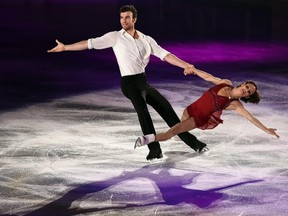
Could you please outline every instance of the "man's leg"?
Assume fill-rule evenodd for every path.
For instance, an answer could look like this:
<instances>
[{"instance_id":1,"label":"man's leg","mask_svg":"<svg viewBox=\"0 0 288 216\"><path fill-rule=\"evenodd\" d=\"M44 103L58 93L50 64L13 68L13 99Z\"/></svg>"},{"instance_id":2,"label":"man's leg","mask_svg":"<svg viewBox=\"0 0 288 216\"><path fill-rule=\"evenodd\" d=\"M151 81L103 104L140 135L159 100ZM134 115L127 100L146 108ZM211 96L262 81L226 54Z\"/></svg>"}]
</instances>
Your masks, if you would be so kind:
<instances>
[{"instance_id":1,"label":"man's leg","mask_svg":"<svg viewBox=\"0 0 288 216\"><path fill-rule=\"evenodd\" d=\"M155 109L168 125L170 127L172 127L176 124L180 122L180 120L176 113L167 99L163 96L154 88L148 85L147 90L147 103L153 107ZM198 140L195 136L188 132L182 132L184 133L179 134L180 139L193 149L198 152L202 150L206 145L206 144Z\"/></svg>"},{"instance_id":2,"label":"man's leg","mask_svg":"<svg viewBox=\"0 0 288 216\"><path fill-rule=\"evenodd\" d=\"M131 101L137 113L139 121L142 131L144 135L149 134L155 134L155 130L146 102L146 78L138 75L134 75L136 76L126 77L122 78L121 85L122 91L125 96ZM161 158L163 157L159 142L153 142L148 146L149 150L149 153L146 158L147 160L151 160L157 158Z\"/></svg>"}]
</instances>

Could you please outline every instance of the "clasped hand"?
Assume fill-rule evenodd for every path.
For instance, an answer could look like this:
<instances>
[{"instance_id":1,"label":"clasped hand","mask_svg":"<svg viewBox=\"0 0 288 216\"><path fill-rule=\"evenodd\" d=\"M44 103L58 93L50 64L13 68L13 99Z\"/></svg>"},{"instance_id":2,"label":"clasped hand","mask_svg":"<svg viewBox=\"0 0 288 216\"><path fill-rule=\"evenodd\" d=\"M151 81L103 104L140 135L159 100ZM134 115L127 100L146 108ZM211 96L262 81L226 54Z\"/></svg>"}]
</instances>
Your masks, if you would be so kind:
<instances>
[{"instance_id":1,"label":"clasped hand","mask_svg":"<svg viewBox=\"0 0 288 216\"><path fill-rule=\"evenodd\" d=\"M184 71L184 75L195 74L196 69L193 65L189 65L185 67Z\"/></svg>"}]
</instances>

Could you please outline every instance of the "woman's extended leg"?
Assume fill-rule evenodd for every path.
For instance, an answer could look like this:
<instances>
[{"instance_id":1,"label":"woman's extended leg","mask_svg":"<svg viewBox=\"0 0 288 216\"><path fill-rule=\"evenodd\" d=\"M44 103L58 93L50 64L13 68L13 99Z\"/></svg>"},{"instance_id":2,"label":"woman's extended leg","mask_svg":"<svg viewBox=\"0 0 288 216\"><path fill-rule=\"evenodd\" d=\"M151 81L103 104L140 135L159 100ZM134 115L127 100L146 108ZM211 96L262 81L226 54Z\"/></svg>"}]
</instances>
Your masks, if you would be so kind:
<instances>
[{"instance_id":1,"label":"woman's extended leg","mask_svg":"<svg viewBox=\"0 0 288 216\"><path fill-rule=\"evenodd\" d=\"M189 118L185 120L178 123L171 128L167 131L163 133L156 134L155 139L155 141L165 141L173 137L174 136L179 134L185 132L189 131L195 128L196 128L195 122L193 117L189 117Z\"/></svg>"},{"instance_id":2,"label":"woman's extended leg","mask_svg":"<svg viewBox=\"0 0 288 216\"><path fill-rule=\"evenodd\" d=\"M173 108L167 99L162 95L154 88L153 87L148 85L147 90L147 103L153 107L165 121L168 125L170 127L172 127L181 121ZM203 151L201 150L208 145L198 140L195 136L188 132L183 132L178 135L181 140L191 148L197 152ZM148 147L150 148L150 144Z\"/></svg>"},{"instance_id":3,"label":"woman's extended leg","mask_svg":"<svg viewBox=\"0 0 288 216\"><path fill-rule=\"evenodd\" d=\"M190 117L182 122L178 123L171 128L167 131L163 133L155 134L157 135L152 134L148 134L140 137L136 140L134 148L149 144L149 143L161 141L165 141L178 134L189 131L197 127L196 126L196 125L193 117Z\"/></svg>"}]
</instances>

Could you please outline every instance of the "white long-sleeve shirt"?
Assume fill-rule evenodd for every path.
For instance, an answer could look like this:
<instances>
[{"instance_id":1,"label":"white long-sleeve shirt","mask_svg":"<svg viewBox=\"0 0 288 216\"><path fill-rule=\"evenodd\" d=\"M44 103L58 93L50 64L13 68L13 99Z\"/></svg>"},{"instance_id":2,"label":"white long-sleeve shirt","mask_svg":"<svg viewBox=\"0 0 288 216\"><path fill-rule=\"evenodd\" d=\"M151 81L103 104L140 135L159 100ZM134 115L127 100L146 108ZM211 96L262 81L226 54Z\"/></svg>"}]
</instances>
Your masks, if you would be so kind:
<instances>
[{"instance_id":1,"label":"white long-sleeve shirt","mask_svg":"<svg viewBox=\"0 0 288 216\"><path fill-rule=\"evenodd\" d=\"M162 60L169 52L158 45L156 41L152 37L145 35L141 32L137 31L139 38L135 39L123 29L119 31L109 32L104 35L100 37L92 38L88 39L88 49L103 49L107 48L112 47L116 57L119 66L120 72L122 77L125 76L133 75L145 72L145 68L149 62L150 56L151 54L154 55Z\"/></svg>"}]
</instances>

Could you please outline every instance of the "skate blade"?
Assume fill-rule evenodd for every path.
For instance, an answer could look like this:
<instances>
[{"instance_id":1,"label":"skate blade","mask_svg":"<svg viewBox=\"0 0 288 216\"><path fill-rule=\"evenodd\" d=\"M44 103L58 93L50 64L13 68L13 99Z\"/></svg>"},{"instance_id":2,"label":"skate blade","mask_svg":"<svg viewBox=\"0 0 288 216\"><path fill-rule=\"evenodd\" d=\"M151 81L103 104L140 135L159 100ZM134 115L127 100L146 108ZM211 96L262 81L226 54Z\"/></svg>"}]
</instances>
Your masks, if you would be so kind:
<instances>
[{"instance_id":1,"label":"skate blade","mask_svg":"<svg viewBox=\"0 0 288 216\"><path fill-rule=\"evenodd\" d=\"M149 160L148 159L149 164L156 164L165 162L165 160L162 156L162 158L157 159L159 158L157 158Z\"/></svg>"},{"instance_id":2,"label":"skate blade","mask_svg":"<svg viewBox=\"0 0 288 216\"><path fill-rule=\"evenodd\" d=\"M141 140L139 136L135 142L134 147L135 150L136 148L141 146Z\"/></svg>"},{"instance_id":3,"label":"skate blade","mask_svg":"<svg viewBox=\"0 0 288 216\"><path fill-rule=\"evenodd\" d=\"M201 155L207 156L209 153L209 148L208 147L204 147L201 152L198 152L200 156Z\"/></svg>"}]
</instances>

